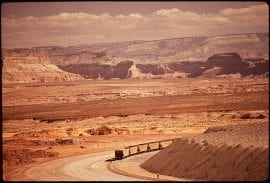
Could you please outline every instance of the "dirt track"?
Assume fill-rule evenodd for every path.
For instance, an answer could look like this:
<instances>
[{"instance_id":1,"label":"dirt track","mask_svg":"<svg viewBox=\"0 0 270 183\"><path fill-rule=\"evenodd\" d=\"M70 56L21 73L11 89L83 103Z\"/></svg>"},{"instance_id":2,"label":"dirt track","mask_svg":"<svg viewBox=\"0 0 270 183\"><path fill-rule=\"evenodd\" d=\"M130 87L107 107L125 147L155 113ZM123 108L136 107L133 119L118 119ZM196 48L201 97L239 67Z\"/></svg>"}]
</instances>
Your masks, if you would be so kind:
<instances>
[{"instance_id":1,"label":"dirt track","mask_svg":"<svg viewBox=\"0 0 270 183\"><path fill-rule=\"evenodd\" d=\"M77 156L69 157L47 162L31 168L26 171L24 181L66 181L78 181L82 180L93 181L107 181L111 180L115 181L119 180L123 181L124 180L128 180L132 181L139 180L144 180L142 179L134 178L116 174L108 170L107 167L108 162L103 161L110 158L113 156L113 151L106 151L104 152L96 153Z\"/></svg>"}]
</instances>

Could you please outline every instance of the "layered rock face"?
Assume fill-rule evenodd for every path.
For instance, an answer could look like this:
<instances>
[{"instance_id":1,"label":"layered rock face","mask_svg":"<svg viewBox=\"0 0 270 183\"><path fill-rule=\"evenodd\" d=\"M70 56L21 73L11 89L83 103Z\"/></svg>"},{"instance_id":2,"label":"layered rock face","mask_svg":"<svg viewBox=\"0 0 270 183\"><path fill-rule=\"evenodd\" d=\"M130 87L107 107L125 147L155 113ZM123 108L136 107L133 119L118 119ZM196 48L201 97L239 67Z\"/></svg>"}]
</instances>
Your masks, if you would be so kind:
<instances>
[{"instance_id":1,"label":"layered rock face","mask_svg":"<svg viewBox=\"0 0 270 183\"><path fill-rule=\"evenodd\" d=\"M39 50L29 49L22 50L4 50L3 52L2 79L3 83L8 82L30 83L34 83L38 82L42 83L46 82L69 81L74 80L83 79L83 77L79 75L67 72L58 68L58 67L50 62L49 56L45 53Z\"/></svg>"},{"instance_id":2,"label":"layered rock face","mask_svg":"<svg viewBox=\"0 0 270 183\"><path fill-rule=\"evenodd\" d=\"M2 49L3 65L3 82L44 82L87 79L111 79L116 78L120 79L135 78L156 78L171 77L175 78L214 77L241 77L263 75L267 75L268 71L269 55L269 33L258 33L254 34L245 34L204 37L179 38L151 41L133 41L117 43L107 43L88 45L81 45L65 47L50 46L44 47L37 47L26 49Z\"/></svg>"}]
</instances>

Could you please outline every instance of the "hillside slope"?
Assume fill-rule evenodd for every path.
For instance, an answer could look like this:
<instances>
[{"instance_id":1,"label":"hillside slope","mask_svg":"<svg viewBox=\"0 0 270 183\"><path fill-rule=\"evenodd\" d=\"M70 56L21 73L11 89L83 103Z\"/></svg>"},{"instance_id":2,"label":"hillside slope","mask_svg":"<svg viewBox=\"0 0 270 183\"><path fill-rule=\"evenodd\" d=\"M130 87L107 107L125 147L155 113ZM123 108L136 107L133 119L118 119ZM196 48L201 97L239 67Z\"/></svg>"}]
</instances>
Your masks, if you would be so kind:
<instances>
[{"instance_id":1,"label":"hillside slope","mask_svg":"<svg viewBox=\"0 0 270 183\"><path fill-rule=\"evenodd\" d=\"M259 181L266 180L268 176L269 148L269 141L268 122L261 122L259 123L251 123L220 127L212 127L210 128L202 134L189 138L181 138L160 152L153 156L141 165L144 168L151 172L166 175L171 175L182 178L213 181L237 181L241 180L250 181Z\"/></svg>"}]
</instances>

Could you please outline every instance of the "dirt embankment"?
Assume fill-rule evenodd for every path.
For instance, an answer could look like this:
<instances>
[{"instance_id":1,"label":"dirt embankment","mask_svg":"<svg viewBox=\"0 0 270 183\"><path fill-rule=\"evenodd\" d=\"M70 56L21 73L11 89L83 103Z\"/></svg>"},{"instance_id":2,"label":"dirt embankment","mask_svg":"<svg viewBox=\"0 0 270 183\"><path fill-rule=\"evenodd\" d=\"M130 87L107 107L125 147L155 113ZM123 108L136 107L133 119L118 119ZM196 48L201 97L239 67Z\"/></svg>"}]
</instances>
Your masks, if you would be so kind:
<instances>
[{"instance_id":1,"label":"dirt embankment","mask_svg":"<svg viewBox=\"0 0 270 183\"><path fill-rule=\"evenodd\" d=\"M170 146L152 157L142 164L141 166L150 172L184 178L215 181L234 180L266 180L268 177L269 151L269 140L268 123L255 123L253 124L245 124L221 127L210 128L204 133L193 137L183 138L170 145Z\"/></svg>"}]
</instances>

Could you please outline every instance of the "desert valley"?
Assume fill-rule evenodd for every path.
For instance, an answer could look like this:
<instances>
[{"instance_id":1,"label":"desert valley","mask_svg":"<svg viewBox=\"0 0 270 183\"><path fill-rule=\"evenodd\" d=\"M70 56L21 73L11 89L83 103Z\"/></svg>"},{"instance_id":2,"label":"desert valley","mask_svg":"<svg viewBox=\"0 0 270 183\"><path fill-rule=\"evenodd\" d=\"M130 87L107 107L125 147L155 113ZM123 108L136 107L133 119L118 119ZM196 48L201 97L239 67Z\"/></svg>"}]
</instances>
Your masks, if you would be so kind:
<instances>
[{"instance_id":1,"label":"desert valley","mask_svg":"<svg viewBox=\"0 0 270 183\"><path fill-rule=\"evenodd\" d=\"M161 150L136 156L113 162L114 171L133 178L155 180L157 173L160 180L268 180L269 145L269 33L252 33L250 34L236 34L207 37L195 37L168 39L149 41L136 41L70 46L66 47L52 46L2 50L2 115L3 180L84 180L99 180L96 174L80 175L80 168L76 157L99 157L104 152L110 151L106 158L114 157L114 150L137 144L168 139L180 138ZM95 171L106 164L103 159L87 165L87 171ZM106 180L117 180L116 176L108 174ZM67 166L68 158L73 158L74 165ZM108 170L104 171L104 178ZM98 165L98 161L104 163Z\"/></svg>"}]
</instances>

